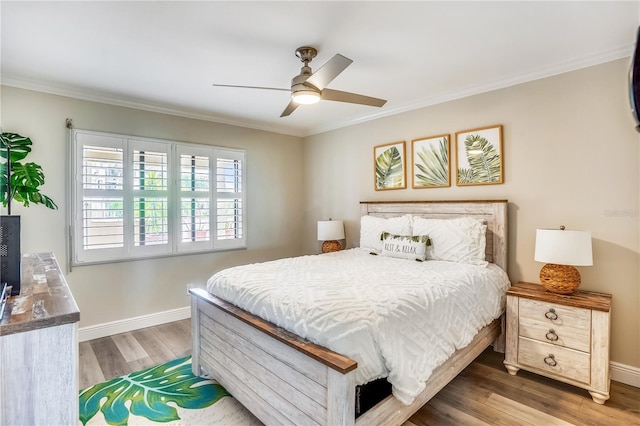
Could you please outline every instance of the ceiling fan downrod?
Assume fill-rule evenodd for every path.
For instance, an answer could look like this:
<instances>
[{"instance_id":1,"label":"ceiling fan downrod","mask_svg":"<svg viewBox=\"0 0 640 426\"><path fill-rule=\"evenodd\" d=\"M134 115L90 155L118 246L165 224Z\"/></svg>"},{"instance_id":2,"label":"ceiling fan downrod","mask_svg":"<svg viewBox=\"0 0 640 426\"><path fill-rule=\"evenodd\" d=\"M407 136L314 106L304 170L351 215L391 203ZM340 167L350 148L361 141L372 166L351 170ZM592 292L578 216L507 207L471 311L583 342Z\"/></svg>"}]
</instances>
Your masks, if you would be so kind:
<instances>
[{"instance_id":1,"label":"ceiling fan downrod","mask_svg":"<svg viewBox=\"0 0 640 426\"><path fill-rule=\"evenodd\" d=\"M295 54L304 64L299 75L300 76L309 76L312 74L312 70L308 65L317 55L317 49L312 47L305 46L297 48Z\"/></svg>"},{"instance_id":2,"label":"ceiling fan downrod","mask_svg":"<svg viewBox=\"0 0 640 426\"><path fill-rule=\"evenodd\" d=\"M312 47L304 46L296 49L296 55L304 64L299 75L294 77L291 82L292 100L298 104L312 104L317 102L320 100L321 96L320 90L305 81L312 75L312 70L308 65L317 54L317 50Z\"/></svg>"}]
</instances>

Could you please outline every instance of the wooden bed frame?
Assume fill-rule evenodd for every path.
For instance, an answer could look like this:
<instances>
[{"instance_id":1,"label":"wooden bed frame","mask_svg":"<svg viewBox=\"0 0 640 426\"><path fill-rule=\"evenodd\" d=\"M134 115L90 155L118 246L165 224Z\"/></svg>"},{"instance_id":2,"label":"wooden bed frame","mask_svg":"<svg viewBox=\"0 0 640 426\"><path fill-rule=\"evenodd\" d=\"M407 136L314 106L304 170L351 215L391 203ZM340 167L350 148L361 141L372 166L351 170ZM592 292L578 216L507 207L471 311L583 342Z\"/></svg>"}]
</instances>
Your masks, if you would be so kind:
<instances>
[{"instance_id":1,"label":"wooden bed frame","mask_svg":"<svg viewBox=\"0 0 640 426\"><path fill-rule=\"evenodd\" d=\"M493 342L495 350L504 351L503 316L482 329L468 346L455 352L449 360L435 370L426 383L426 388L411 405L404 405L391 395L355 420L355 373L357 362L299 337L214 296L203 289L192 289L192 362L194 375L208 374L221 384L266 425L400 425L428 401ZM507 200L492 201L361 202L361 214L388 217L410 214L430 218L450 218L470 216L483 220L487 225L487 260L507 270Z\"/></svg>"}]
</instances>

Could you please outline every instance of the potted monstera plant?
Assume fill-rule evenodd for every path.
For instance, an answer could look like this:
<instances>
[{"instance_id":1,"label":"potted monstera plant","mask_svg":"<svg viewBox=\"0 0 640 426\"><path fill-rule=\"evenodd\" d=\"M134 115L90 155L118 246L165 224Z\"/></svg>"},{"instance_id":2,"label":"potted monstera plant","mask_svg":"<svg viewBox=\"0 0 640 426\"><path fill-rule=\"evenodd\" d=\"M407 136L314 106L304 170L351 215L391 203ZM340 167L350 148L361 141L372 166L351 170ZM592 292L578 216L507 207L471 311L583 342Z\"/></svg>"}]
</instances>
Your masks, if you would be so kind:
<instances>
[{"instance_id":1,"label":"potted monstera plant","mask_svg":"<svg viewBox=\"0 0 640 426\"><path fill-rule=\"evenodd\" d=\"M27 162L23 161L31 151L32 142L29 138L13 133L1 132L0 137L0 158L4 159L0 165L0 201L7 210L8 215L3 215L0 219L0 255L2 275L2 282L12 287L12 295L20 294L20 216L11 216L11 201L14 200L28 207L32 204L41 204L50 209L57 209L58 207L52 199L41 193L39 187L45 183L44 173L41 166L33 162Z\"/></svg>"}]
</instances>

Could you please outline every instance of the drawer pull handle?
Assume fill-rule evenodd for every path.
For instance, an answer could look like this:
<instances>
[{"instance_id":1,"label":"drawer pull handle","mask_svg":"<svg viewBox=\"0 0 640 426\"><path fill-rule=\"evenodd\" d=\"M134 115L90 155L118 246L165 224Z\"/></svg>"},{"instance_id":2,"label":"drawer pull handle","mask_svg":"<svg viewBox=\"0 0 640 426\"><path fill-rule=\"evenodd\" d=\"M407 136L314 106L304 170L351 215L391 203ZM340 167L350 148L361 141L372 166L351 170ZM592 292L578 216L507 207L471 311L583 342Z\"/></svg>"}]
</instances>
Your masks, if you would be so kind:
<instances>
[{"instance_id":1,"label":"drawer pull handle","mask_svg":"<svg viewBox=\"0 0 640 426\"><path fill-rule=\"evenodd\" d=\"M558 318L558 316L553 308L550 308L548 312L545 313L545 317L550 320L553 321L557 320Z\"/></svg>"},{"instance_id":2,"label":"drawer pull handle","mask_svg":"<svg viewBox=\"0 0 640 426\"><path fill-rule=\"evenodd\" d=\"M546 356L544 359L544 361L548 366L553 367L557 366L557 362L553 354L549 354L547 358Z\"/></svg>"},{"instance_id":3,"label":"drawer pull handle","mask_svg":"<svg viewBox=\"0 0 640 426\"><path fill-rule=\"evenodd\" d=\"M549 332L547 332L545 336L547 339L547 340L555 342L556 341L560 338L558 336L553 329L550 329Z\"/></svg>"}]
</instances>

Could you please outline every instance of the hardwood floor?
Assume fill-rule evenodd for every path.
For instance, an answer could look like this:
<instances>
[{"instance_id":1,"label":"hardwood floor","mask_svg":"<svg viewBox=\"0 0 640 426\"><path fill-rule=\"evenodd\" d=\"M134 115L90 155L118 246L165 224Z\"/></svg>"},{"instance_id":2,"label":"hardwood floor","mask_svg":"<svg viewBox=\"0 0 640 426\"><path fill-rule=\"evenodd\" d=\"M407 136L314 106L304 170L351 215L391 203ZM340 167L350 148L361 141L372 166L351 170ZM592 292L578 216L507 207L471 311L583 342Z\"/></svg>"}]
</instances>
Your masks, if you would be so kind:
<instances>
[{"instance_id":1,"label":"hardwood floor","mask_svg":"<svg viewBox=\"0 0 640 426\"><path fill-rule=\"evenodd\" d=\"M185 320L169 323L103 338L82 342L79 346L79 388L83 389L94 384L188 355L191 353L191 333L190 318Z\"/></svg>"},{"instance_id":2,"label":"hardwood floor","mask_svg":"<svg viewBox=\"0 0 640 426\"><path fill-rule=\"evenodd\" d=\"M595 404L587 391L530 373L521 370L517 376L509 376L502 364L504 356L489 349L482 354L407 422L403 426L451 425L603 425L640 425L640 389L616 382L611 382L611 399L604 405ZM180 321L80 343L80 389L106 380L190 354L191 348L190 319Z\"/></svg>"}]
</instances>

